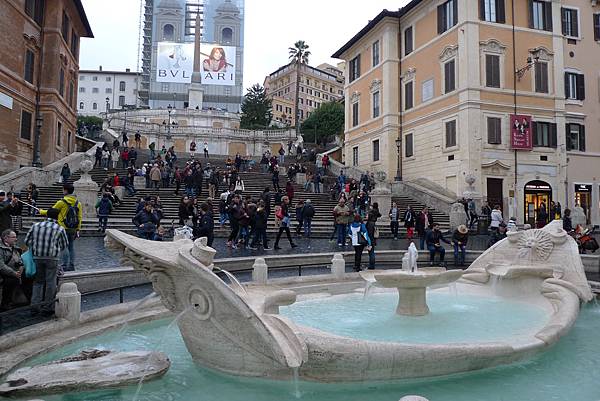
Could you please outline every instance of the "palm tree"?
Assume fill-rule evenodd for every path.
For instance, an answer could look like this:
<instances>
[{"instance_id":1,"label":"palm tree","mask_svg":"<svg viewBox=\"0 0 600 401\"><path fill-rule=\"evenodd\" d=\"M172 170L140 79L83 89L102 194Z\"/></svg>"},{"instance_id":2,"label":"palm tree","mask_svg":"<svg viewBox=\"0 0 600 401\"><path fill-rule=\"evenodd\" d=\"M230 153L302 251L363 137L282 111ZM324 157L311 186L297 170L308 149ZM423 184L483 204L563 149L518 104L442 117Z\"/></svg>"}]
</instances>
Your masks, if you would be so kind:
<instances>
[{"instance_id":1,"label":"palm tree","mask_svg":"<svg viewBox=\"0 0 600 401\"><path fill-rule=\"evenodd\" d=\"M308 49L310 47L302 40L298 40L300 41L295 42L293 47L289 47L289 58L292 60L291 63L295 64L296 70L296 74L294 110L294 118L296 133L298 133L300 128L299 115L299 94L300 68L301 64L308 64L308 59L311 53Z\"/></svg>"}]
</instances>

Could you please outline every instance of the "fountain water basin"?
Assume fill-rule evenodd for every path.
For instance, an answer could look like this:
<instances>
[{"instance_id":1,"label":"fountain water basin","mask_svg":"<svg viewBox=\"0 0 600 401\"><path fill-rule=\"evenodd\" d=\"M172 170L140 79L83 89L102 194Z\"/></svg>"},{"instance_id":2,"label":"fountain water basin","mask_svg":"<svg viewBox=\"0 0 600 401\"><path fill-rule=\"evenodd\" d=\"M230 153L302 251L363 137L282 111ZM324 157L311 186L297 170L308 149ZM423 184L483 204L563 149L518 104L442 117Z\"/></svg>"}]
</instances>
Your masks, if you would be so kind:
<instances>
[{"instance_id":1,"label":"fountain water basin","mask_svg":"<svg viewBox=\"0 0 600 401\"><path fill-rule=\"evenodd\" d=\"M399 296L396 312L398 315L415 316L423 316L429 313L429 309L426 298L426 291L427 287L440 286L449 284L455 282L461 278L463 271L459 270L448 271L443 268L424 268L414 272L398 270L378 272L373 274L374 279L376 284L385 288L396 288Z\"/></svg>"}]
</instances>

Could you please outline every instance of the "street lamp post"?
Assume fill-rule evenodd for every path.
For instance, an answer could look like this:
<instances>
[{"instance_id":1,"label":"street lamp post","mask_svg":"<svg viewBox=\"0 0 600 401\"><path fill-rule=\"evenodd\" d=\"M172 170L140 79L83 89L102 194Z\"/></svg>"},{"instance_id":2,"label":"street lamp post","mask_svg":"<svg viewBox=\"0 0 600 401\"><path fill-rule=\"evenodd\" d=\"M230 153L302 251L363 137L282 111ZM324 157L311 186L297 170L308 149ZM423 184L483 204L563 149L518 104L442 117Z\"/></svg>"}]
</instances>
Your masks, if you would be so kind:
<instances>
[{"instance_id":1,"label":"street lamp post","mask_svg":"<svg viewBox=\"0 0 600 401\"><path fill-rule=\"evenodd\" d=\"M168 114L167 136L167 141L170 141L171 139L171 114L173 110L173 108L170 103L167 108Z\"/></svg>"},{"instance_id":2,"label":"street lamp post","mask_svg":"<svg viewBox=\"0 0 600 401\"><path fill-rule=\"evenodd\" d=\"M127 109L125 105L123 105L122 108L123 109L125 114L124 115L124 122L123 127L122 134L126 135L127 133Z\"/></svg>"},{"instance_id":3,"label":"street lamp post","mask_svg":"<svg viewBox=\"0 0 600 401\"><path fill-rule=\"evenodd\" d=\"M35 121L36 125L36 129L34 139L34 146L33 159L32 166L37 167L42 167L41 158L40 146L41 146L40 142L41 138L41 131L43 123L43 119L38 111Z\"/></svg>"},{"instance_id":4,"label":"street lamp post","mask_svg":"<svg viewBox=\"0 0 600 401\"><path fill-rule=\"evenodd\" d=\"M402 181L402 174L401 155L402 141L400 137L398 137L395 141L395 142L397 149L397 171L395 179L395 181Z\"/></svg>"},{"instance_id":5,"label":"street lamp post","mask_svg":"<svg viewBox=\"0 0 600 401\"><path fill-rule=\"evenodd\" d=\"M110 108L110 101L109 97L107 97L105 98L106 106L106 113L108 113Z\"/></svg>"}]
</instances>

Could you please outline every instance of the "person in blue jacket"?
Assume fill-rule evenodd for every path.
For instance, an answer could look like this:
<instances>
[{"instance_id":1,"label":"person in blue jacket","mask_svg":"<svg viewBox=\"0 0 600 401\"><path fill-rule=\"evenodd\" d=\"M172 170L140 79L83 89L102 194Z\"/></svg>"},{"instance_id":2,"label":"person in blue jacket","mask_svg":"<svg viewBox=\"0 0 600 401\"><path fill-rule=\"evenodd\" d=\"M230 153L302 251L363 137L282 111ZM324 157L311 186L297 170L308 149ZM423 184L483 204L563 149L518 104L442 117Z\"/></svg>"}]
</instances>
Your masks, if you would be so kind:
<instances>
[{"instance_id":1,"label":"person in blue jacket","mask_svg":"<svg viewBox=\"0 0 600 401\"><path fill-rule=\"evenodd\" d=\"M359 214L355 214L353 221L348 228L348 234L351 238L353 247L355 251L354 270L358 272L361 270L361 264L362 252L366 246L369 251L371 248L371 240L368 233L367 228Z\"/></svg>"}]
</instances>

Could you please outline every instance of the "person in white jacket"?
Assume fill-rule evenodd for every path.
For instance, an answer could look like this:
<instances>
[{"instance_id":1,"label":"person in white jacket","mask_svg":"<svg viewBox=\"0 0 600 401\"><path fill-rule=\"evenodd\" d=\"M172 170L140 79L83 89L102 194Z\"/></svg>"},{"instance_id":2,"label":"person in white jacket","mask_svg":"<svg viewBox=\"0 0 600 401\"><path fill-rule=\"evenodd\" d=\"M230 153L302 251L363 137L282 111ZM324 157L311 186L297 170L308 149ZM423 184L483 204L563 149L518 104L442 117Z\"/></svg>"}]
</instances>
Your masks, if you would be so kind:
<instances>
[{"instance_id":1,"label":"person in white jacket","mask_svg":"<svg viewBox=\"0 0 600 401\"><path fill-rule=\"evenodd\" d=\"M240 176L238 176L235 183L234 192L239 192L237 191L244 192L245 189L244 184L244 183Z\"/></svg>"},{"instance_id":2,"label":"person in white jacket","mask_svg":"<svg viewBox=\"0 0 600 401\"><path fill-rule=\"evenodd\" d=\"M116 147L114 148L113 148L111 152L112 168L115 169L116 169L120 154L119 153L118 149Z\"/></svg>"},{"instance_id":3,"label":"person in white jacket","mask_svg":"<svg viewBox=\"0 0 600 401\"><path fill-rule=\"evenodd\" d=\"M493 230L497 230L500 225L503 221L502 212L499 205L495 205L491 213L491 219L490 228Z\"/></svg>"}]
</instances>

